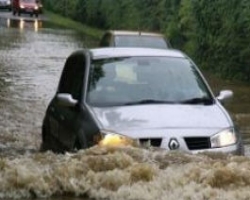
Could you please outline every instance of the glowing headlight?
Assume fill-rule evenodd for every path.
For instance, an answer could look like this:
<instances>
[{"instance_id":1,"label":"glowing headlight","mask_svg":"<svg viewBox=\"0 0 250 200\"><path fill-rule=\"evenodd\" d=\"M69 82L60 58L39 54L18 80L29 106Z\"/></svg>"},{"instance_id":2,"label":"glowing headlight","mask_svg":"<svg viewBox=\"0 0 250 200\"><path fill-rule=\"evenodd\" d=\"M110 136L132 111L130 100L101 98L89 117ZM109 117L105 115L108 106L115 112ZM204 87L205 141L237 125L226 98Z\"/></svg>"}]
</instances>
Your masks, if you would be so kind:
<instances>
[{"instance_id":1,"label":"glowing headlight","mask_svg":"<svg viewBox=\"0 0 250 200\"><path fill-rule=\"evenodd\" d=\"M235 144L237 142L237 138L235 133L233 129L227 129L225 130L224 130L211 137L211 147L214 148L223 147Z\"/></svg>"},{"instance_id":2,"label":"glowing headlight","mask_svg":"<svg viewBox=\"0 0 250 200\"><path fill-rule=\"evenodd\" d=\"M24 6L22 5L20 5L20 8L24 9Z\"/></svg>"},{"instance_id":3,"label":"glowing headlight","mask_svg":"<svg viewBox=\"0 0 250 200\"><path fill-rule=\"evenodd\" d=\"M135 146L136 143L135 140L132 139L125 136L113 133L105 133L103 138L99 143L100 146Z\"/></svg>"},{"instance_id":4,"label":"glowing headlight","mask_svg":"<svg viewBox=\"0 0 250 200\"><path fill-rule=\"evenodd\" d=\"M38 6L35 6L34 9L37 10L38 8Z\"/></svg>"}]
</instances>

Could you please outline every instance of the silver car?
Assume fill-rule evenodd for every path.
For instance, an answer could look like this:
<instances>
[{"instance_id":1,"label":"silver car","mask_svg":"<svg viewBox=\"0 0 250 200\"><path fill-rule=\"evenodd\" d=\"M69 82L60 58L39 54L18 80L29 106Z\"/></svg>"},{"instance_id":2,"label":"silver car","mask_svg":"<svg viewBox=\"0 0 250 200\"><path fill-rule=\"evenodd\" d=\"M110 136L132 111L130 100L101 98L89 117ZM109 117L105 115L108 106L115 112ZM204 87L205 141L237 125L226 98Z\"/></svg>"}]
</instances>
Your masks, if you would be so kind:
<instances>
[{"instance_id":1,"label":"silver car","mask_svg":"<svg viewBox=\"0 0 250 200\"><path fill-rule=\"evenodd\" d=\"M244 154L241 136L235 127L228 113L222 104L233 95L230 90L221 91L219 95L215 97L201 73L192 60L182 52L175 50L168 50L136 48L98 48L100 49L83 50L77 51L70 55L66 61L57 92L48 107L43 123L41 149L59 152L71 151L96 145L125 145L136 144L142 146L151 146L168 150L178 150L193 153L205 151L222 152L240 155Z\"/></svg>"},{"instance_id":2,"label":"silver car","mask_svg":"<svg viewBox=\"0 0 250 200\"><path fill-rule=\"evenodd\" d=\"M11 5L12 7L11 2L11 0L0 0L0 9L9 9L7 10L11 11Z\"/></svg>"},{"instance_id":3,"label":"silver car","mask_svg":"<svg viewBox=\"0 0 250 200\"><path fill-rule=\"evenodd\" d=\"M104 33L100 41L99 47L134 47L149 48L166 49L171 48L171 46L169 42L165 37L165 36L159 33L145 32L138 31L118 30L109 30Z\"/></svg>"}]
</instances>

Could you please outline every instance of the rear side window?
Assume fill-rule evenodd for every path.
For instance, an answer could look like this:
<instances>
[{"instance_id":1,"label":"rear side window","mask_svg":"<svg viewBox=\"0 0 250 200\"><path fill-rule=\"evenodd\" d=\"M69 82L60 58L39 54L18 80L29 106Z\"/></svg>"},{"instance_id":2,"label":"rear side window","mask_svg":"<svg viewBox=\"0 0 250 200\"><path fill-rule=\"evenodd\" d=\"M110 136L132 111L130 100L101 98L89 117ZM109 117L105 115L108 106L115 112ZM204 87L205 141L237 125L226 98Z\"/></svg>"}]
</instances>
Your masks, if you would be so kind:
<instances>
[{"instance_id":1,"label":"rear side window","mask_svg":"<svg viewBox=\"0 0 250 200\"><path fill-rule=\"evenodd\" d=\"M68 58L65 64L60 81L60 83L58 89L58 93L68 93L72 95L74 99L80 99L82 93L84 80L85 68L85 59L84 54L80 53L79 54L73 55Z\"/></svg>"}]
</instances>

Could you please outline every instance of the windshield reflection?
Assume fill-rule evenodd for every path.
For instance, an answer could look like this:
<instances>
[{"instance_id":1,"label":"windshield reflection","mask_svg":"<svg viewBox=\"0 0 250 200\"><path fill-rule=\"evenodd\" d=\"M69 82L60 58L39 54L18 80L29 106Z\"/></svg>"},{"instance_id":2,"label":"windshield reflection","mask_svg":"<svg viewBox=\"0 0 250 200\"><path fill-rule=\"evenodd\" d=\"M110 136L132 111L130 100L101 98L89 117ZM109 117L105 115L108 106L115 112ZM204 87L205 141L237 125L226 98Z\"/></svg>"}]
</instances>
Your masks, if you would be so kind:
<instances>
[{"instance_id":1,"label":"windshield reflection","mask_svg":"<svg viewBox=\"0 0 250 200\"><path fill-rule=\"evenodd\" d=\"M188 103L187 100L192 99L205 99L209 101L211 99L211 95L200 74L190 61L184 58L158 57L132 57L130 58L125 58L97 60L93 63L90 74L89 89L88 88L87 102L92 105L97 106L107 106L128 105L132 105L150 103L179 103L183 102ZM198 103L204 103L204 101L194 101Z\"/></svg>"}]
</instances>

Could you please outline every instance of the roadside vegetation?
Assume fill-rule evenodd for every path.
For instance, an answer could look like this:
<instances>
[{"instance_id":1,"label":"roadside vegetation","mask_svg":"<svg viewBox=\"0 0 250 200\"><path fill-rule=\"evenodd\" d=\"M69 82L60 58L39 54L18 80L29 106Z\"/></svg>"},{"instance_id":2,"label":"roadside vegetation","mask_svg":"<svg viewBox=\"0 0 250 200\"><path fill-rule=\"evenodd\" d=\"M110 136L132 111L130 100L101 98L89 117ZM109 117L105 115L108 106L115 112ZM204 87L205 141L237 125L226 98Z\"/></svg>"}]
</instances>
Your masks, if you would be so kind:
<instances>
[{"instance_id":1,"label":"roadside vegetation","mask_svg":"<svg viewBox=\"0 0 250 200\"><path fill-rule=\"evenodd\" d=\"M80 22L69 18L64 16L60 14L57 14L53 12L46 10L45 13L47 17L52 23L62 27L73 29L79 32L87 35L97 39L100 39L104 31L101 30L94 27L91 27Z\"/></svg>"},{"instance_id":2,"label":"roadside vegetation","mask_svg":"<svg viewBox=\"0 0 250 200\"><path fill-rule=\"evenodd\" d=\"M77 21L88 26L103 30L106 29L126 29L161 32L168 38L174 47L182 50L190 56L201 66L205 69L225 78L250 82L250 48L249 44L250 24L250 1L242 0L191 0L135 0L60 0L43 0L46 9Z\"/></svg>"}]
</instances>

